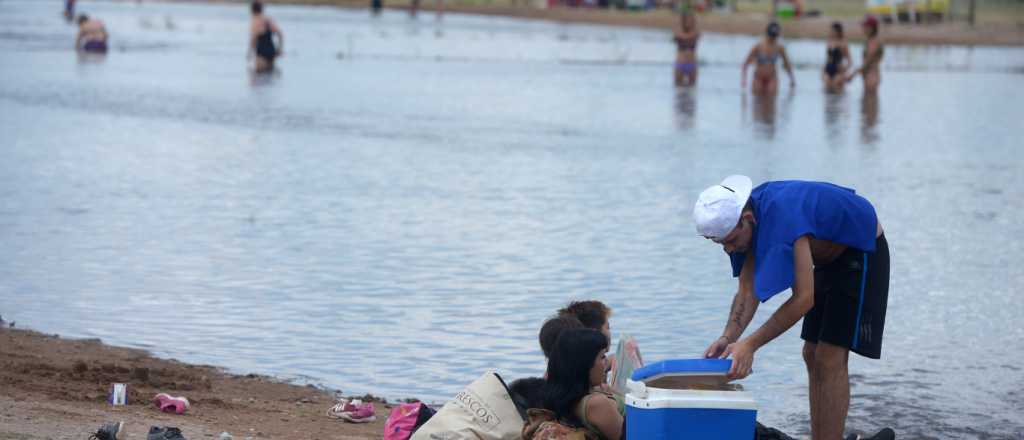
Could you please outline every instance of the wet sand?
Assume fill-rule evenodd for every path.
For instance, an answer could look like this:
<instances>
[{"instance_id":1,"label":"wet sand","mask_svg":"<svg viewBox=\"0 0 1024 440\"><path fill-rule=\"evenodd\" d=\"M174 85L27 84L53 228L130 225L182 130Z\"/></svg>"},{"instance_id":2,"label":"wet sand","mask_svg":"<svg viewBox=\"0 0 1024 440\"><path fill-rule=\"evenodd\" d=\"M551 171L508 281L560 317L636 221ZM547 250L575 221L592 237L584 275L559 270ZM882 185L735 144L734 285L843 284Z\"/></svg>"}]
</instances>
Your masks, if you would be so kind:
<instances>
[{"instance_id":1,"label":"wet sand","mask_svg":"<svg viewBox=\"0 0 1024 440\"><path fill-rule=\"evenodd\" d=\"M453 2L449 0L443 8L448 12L536 19L560 22L670 29L677 23L678 17L667 9L642 12L559 7L546 9L502 2L478 3ZM979 45L1024 46L1024 21L1019 17L1016 22L1011 19L971 27L964 22L913 25L901 24L883 25L882 35L887 42L897 44L930 45ZM698 16L699 25L702 31L729 34L761 35L769 20L765 13L739 12L730 14L705 13ZM843 23L853 41L861 39L859 23L861 17L835 17L821 16L782 21L783 35L787 38L826 39L829 35L831 22L838 20ZM273 3L290 4L331 5L354 8L367 8L369 1L335 0L281 0ZM421 0L421 19L432 19L438 3L432 0ZM385 7L391 9L408 10L410 1L385 1Z\"/></svg>"},{"instance_id":2,"label":"wet sand","mask_svg":"<svg viewBox=\"0 0 1024 440\"><path fill-rule=\"evenodd\" d=\"M108 346L97 340L71 340L27 330L0 328L0 439L85 438L105 422L124 421L127 435L121 439L144 439L150 426L178 426L187 439L219 438L221 432L228 432L236 438L349 439L382 439L384 421L389 411L383 403L376 403L377 421L365 424L351 424L325 416L325 412L334 402L333 393L314 387L288 384L265 376L228 374L213 366L183 364L174 360L158 359L141 350ZM186 396L191 402L191 409L183 415L160 413L149 401L158 392ZM106 402L108 389L113 382L129 383L129 406L115 407Z\"/></svg>"}]
</instances>

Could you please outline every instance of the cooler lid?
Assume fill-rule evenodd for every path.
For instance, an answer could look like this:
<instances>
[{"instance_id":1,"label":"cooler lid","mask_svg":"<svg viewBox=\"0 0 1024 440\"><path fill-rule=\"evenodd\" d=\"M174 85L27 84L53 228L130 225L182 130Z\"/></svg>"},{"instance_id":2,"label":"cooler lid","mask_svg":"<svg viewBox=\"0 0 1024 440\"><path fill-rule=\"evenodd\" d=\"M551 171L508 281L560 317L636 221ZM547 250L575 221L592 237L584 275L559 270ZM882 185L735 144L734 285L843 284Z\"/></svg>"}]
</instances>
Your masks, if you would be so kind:
<instances>
[{"instance_id":1,"label":"cooler lid","mask_svg":"<svg viewBox=\"0 0 1024 440\"><path fill-rule=\"evenodd\" d=\"M731 367L732 363L732 359L673 359L658 362L647 365L634 371L632 376L632 380L637 381L646 381L657 378L667 376L725 376Z\"/></svg>"}]
</instances>

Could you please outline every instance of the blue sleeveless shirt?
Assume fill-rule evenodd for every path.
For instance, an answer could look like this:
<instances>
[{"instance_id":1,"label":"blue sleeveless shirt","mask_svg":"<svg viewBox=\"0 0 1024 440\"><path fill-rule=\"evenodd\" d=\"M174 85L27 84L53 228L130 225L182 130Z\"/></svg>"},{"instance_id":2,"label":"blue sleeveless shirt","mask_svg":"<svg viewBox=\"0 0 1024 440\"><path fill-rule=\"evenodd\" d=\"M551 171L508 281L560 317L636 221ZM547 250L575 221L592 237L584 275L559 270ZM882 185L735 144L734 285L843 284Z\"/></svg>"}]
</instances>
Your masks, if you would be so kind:
<instances>
[{"instance_id":1,"label":"blue sleeveless shirt","mask_svg":"<svg viewBox=\"0 0 1024 440\"><path fill-rule=\"evenodd\" d=\"M864 198L856 194L854 190L823 182L791 181L765 182L754 188L750 196L757 224L752 239L752 250L754 254L754 293L763 302L792 286L794 279L793 245L797 239L805 235L841 244L867 252L874 252L877 227L877 217L873 206ZM730 255L734 278L739 276L746 257L746 253L734 253Z\"/></svg>"}]
</instances>

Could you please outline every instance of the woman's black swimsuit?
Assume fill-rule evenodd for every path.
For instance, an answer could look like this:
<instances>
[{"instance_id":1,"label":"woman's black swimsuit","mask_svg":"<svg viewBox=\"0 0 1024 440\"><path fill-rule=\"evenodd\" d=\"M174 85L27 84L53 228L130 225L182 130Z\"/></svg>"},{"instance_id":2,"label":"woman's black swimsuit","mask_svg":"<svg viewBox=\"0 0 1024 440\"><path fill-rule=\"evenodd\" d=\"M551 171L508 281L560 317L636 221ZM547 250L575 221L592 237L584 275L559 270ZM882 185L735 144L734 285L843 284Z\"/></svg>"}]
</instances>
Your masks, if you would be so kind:
<instances>
[{"instance_id":1,"label":"woman's black swimsuit","mask_svg":"<svg viewBox=\"0 0 1024 440\"><path fill-rule=\"evenodd\" d=\"M261 57L271 61L277 56L277 51L273 39L273 34L269 24L267 22L265 31L258 35L256 43L256 54Z\"/></svg>"},{"instance_id":2,"label":"woman's black swimsuit","mask_svg":"<svg viewBox=\"0 0 1024 440\"><path fill-rule=\"evenodd\" d=\"M840 66L842 65L843 55L842 50L838 47L832 47L827 49L827 62L825 68L825 72L830 78L834 78L839 72Z\"/></svg>"}]
</instances>

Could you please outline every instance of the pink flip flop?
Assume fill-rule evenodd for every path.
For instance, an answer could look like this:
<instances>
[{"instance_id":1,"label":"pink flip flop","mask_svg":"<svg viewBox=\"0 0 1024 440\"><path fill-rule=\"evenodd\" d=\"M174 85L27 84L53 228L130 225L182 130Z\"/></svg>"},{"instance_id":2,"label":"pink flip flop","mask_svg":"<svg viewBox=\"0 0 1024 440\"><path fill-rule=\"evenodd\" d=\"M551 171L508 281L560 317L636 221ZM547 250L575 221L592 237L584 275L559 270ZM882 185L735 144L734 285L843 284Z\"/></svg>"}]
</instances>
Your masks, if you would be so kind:
<instances>
[{"instance_id":1,"label":"pink flip flop","mask_svg":"<svg viewBox=\"0 0 1024 440\"><path fill-rule=\"evenodd\" d=\"M174 397L164 393L158 393L153 400L154 404L163 412L173 412L177 414L182 414L189 409L190 404L186 397Z\"/></svg>"}]
</instances>

